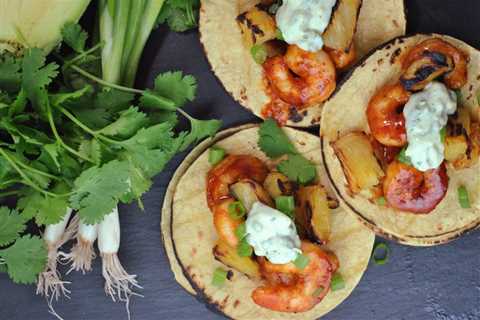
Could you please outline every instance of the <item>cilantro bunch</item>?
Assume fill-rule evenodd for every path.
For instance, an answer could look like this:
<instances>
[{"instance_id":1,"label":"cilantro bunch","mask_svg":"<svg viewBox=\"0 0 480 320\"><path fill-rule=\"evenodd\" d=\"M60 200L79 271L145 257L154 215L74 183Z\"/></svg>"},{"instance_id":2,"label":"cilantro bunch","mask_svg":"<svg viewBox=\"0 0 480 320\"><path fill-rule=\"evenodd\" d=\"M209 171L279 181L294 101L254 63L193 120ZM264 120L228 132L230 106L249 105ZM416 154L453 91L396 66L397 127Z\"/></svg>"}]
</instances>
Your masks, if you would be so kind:
<instances>
[{"instance_id":1,"label":"cilantro bunch","mask_svg":"<svg viewBox=\"0 0 480 320\"><path fill-rule=\"evenodd\" d=\"M184 32L197 27L197 23L199 12L200 0L166 0L157 18L157 24L167 24L172 31L179 32Z\"/></svg>"},{"instance_id":2,"label":"cilantro bunch","mask_svg":"<svg viewBox=\"0 0 480 320\"><path fill-rule=\"evenodd\" d=\"M21 57L0 55L0 196L16 195L18 199L16 210L0 208L0 247L10 245L7 249L0 250L0 269L6 267L14 282L32 283L37 273L42 270L46 260L46 250L41 239L23 234L27 222L33 219L38 226L55 224L62 220L68 208L76 209L80 218L86 224L97 224L120 203L141 202L142 195L150 189L153 177L162 171L172 157L202 139L214 135L222 123L216 120L203 121L193 118L179 108L195 98L197 83L194 77L177 72L167 72L157 77L153 89L140 90L102 81L99 50L103 43L86 50L87 35L78 25L68 24L62 31L63 39L73 52L67 56L57 53L47 58L41 49L27 49ZM175 128L178 122L177 114L181 114L189 121L191 130L178 132Z\"/></svg>"}]
</instances>

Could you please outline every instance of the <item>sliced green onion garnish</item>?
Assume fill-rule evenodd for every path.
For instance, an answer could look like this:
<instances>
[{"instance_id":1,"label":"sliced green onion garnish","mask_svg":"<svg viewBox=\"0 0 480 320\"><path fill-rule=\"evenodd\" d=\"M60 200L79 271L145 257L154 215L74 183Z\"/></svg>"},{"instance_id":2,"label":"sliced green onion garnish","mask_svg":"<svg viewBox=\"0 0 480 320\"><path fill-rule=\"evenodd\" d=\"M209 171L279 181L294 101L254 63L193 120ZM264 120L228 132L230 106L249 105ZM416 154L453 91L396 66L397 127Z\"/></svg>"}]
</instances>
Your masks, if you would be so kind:
<instances>
[{"instance_id":1,"label":"sliced green onion garnish","mask_svg":"<svg viewBox=\"0 0 480 320\"><path fill-rule=\"evenodd\" d=\"M309 257L302 254L299 254L293 263L298 269L303 270L308 265L310 261Z\"/></svg>"},{"instance_id":2,"label":"sliced green onion garnish","mask_svg":"<svg viewBox=\"0 0 480 320\"><path fill-rule=\"evenodd\" d=\"M372 256L373 260L376 265L383 265L387 263L389 258L390 253L390 249L386 243L377 243L374 248Z\"/></svg>"},{"instance_id":3,"label":"sliced green onion garnish","mask_svg":"<svg viewBox=\"0 0 480 320\"><path fill-rule=\"evenodd\" d=\"M246 225L247 224L243 223L237 227L235 231L235 233L237 237L239 240L243 240L245 238L246 234Z\"/></svg>"},{"instance_id":4,"label":"sliced green onion garnish","mask_svg":"<svg viewBox=\"0 0 480 320\"><path fill-rule=\"evenodd\" d=\"M250 257L253 253L253 249L246 240L247 239L243 239L239 244L237 247L237 252L240 257Z\"/></svg>"},{"instance_id":5,"label":"sliced green onion garnish","mask_svg":"<svg viewBox=\"0 0 480 320\"><path fill-rule=\"evenodd\" d=\"M321 295L325 289L324 287L320 287L316 289L312 295L313 297L317 297Z\"/></svg>"},{"instance_id":6,"label":"sliced green onion garnish","mask_svg":"<svg viewBox=\"0 0 480 320\"><path fill-rule=\"evenodd\" d=\"M460 186L458 189L458 199L461 207L464 208L471 208L468 192L465 186Z\"/></svg>"},{"instance_id":7,"label":"sliced green onion garnish","mask_svg":"<svg viewBox=\"0 0 480 320\"><path fill-rule=\"evenodd\" d=\"M259 64L263 64L266 61L267 57L267 51L265 47L266 46L259 44L261 45L256 45L252 46L251 50L251 54L255 62Z\"/></svg>"},{"instance_id":8,"label":"sliced green onion garnish","mask_svg":"<svg viewBox=\"0 0 480 320\"><path fill-rule=\"evenodd\" d=\"M377 200L376 201L379 206L385 206L386 204L386 198L382 196L382 197L377 198Z\"/></svg>"},{"instance_id":9,"label":"sliced green onion garnish","mask_svg":"<svg viewBox=\"0 0 480 320\"><path fill-rule=\"evenodd\" d=\"M276 34L276 39L284 41L284 39L282 31L278 28L277 27Z\"/></svg>"},{"instance_id":10,"label":"sliced green onion garnish","mask_svg":"<svg viewBox=\"0 0 480 320\"><path fill-rule=\"evenodd\" d=\"M444 127L440 130L440 134L441 142L444 143L445 143L446 137L446 127Z\"/></svg>"},{"instance_id":11,"label":"sliced green onion garnish","mask_svg":"<svg viewBox=\"0 0 480 320\"><path fill-rule=\"evenodd\" d=\"M331 290L334 291L340 290L345 288L345 282L343 278L340 273L338 273L338 272L334 274L331 280Z\"/></svg>"},{"instance_id":12,"label":"sliced green onion garnish","mask_svg":"<svg viewBox=\"0 0 480 320\"><path fill-rule=\"evenodd\" d=\"M397 156L397 160L402 163L409 165L412 165L410 157L409 158L406 154L406 151L407 147L404 147Z\"/></svg>"},{"instance_id":13,"label":"sliced green onion garnish","mask_svg":"<svg viewBox=\"0 0 480 320\"><path fill-rule=\"evenodd\" d=\"M293 196L280 196L276 198L275 199L276 208L280 211L292 218L294 217L295 202Z\"/></svg>"},{"instance_id":14,"label":"sliced green onion garnish","mask_svg":"<svg viewBox=\"0 0 480 320\"><path fill-rule=\"evenodd\" d=\"M221 148L214 146L210 148L209 153L209 163L213 166L215 166L217 164L221 161L222 161L225 156L225 150Z\"/></svg>"},{"instance_id":15,"label":"sliced green onion garnish","mask_svg":"<svg viewBox=\"0 0 480 320\"><path fill-rule=\"evenodd\" d=\"M239 219L246 215L246 210L242 203L240 201L236 201L228 205L228 212L231 217L235 219Z\"/></svg>"},{"instance_id":16,"label":"sliced green onion garnish","mask_svg":"<svg viewBox=\"0 0 480 320\"><path fill-rule=\"evenodd\" d=\"M223 286L228 277L228 271L226 271L220 267L216 269L213 274L212 283L214 286L221 287Z\"/></svg>"}]
</instances>

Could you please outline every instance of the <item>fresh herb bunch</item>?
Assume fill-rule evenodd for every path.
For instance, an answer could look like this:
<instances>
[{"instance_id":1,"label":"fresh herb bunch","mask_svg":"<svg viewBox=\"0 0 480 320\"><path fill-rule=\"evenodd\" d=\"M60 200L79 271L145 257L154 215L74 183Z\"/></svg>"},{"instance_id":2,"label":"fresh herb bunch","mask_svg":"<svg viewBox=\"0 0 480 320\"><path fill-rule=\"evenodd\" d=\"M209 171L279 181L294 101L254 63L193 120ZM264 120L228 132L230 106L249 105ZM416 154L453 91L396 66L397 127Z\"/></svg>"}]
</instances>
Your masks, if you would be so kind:
<instances>
[{"instance_id":1,"label":"fresh herb bunch","mask_svg":"<svg viewBox=\"0 0 480 320\"><path fill-rule=\"evenodd\" d=\"M157 24L167 24L172 31L179 32L183 32L197 27L198 23L197 24L199 14L200 0L166 0L159 15L157 19Z\"/></svg>"},{"instance_id":2,"label":"fresh herb bunch","mask_svg":"<svg viewBox=\"0 0 480 320\"><path fill-rule=\"evenodd\" d=\"M152 178L160 172L174 155L201 139L215 134L221 124L218 120L201 121L192 117L179 108L195 97L197 85L194 77L177 72L167 72L158 76L152 89L140 90L112 84L101 79L100 51L102 43L86 50L87 33L75 24L68 24L62 29L63 40L74 52L66 57L56 53L53 59L47 58L41 49L27 49L21 57L3 54L0 58L0 196L15 195L19 198L16 210L0 208L0 246L13 245L0 251L0 270L6 268L12 279L19 283L32 283L46 262L46 249L41 238L20 235L24 232L26 223L33 219L38 226L55 224L62 220L68 208L76 209L82 222L89 224L101 222L119 203L141 202L141 197L152 186ZM177 112L186 117L192 126L190 131L176 132Z\"/></svg>"}]
</instances>

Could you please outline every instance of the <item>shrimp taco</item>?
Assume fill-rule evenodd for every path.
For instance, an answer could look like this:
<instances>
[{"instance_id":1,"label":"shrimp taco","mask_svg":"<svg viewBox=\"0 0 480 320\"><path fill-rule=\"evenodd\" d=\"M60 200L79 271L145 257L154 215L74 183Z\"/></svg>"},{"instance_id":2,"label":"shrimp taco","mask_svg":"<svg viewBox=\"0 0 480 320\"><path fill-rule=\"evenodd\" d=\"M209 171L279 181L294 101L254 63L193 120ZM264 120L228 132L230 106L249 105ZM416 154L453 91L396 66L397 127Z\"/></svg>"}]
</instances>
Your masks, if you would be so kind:
<instances>
[{"instance_id":1,"label":"shrimp taco","mask_svg":"<svg viewBox=\"0 0 480 320\"><path fill-rule=\"evenodd\" d=\"M336 94L324 107L321 128L322 152L328 174L337 194L347 210L353 212L369 227L381 235L406 244L424 246L445 243L480 225L480 167L479 163L480 145L480 52L461 41L447 36L433 34L402 37L384 45L370 56L358 67L352 71L345 83Z\"/></svg>"},{"instance_id":2,"label":"shrimp taco","mask_svg":"<svg viewBox=\"0 0 480 320\"><path fill-rule=\"evenodd\" d=\"M228 317L236 319L316 319L330 311L347 298L359 281L368 264L374 241L374 233L367 229L352 215L339 208L324 172L319 150L319 138L307 133L288 128L280 129L272 119L259 126L255 125L221 132L217 140L197 147L180 167L170 185L162 212L162 232L167 253L176 279L185 289Z\"/></svg>"},{"instance_id":3,"label":"shrimp taco","mask_svg":"<svg viewBox=\"0 0 480 320\"><path fill-rule=\"evenodd\" d=\"M212 69L229 93L242 105L263 119L274 118L279 124L300 127L319 125L322 105L334 92L340 74L359 58L378 45L405 33L406 21L403 0L223 0L204 0L200 13L200 28L201 40Z\"/></svg>"}]
</instances>

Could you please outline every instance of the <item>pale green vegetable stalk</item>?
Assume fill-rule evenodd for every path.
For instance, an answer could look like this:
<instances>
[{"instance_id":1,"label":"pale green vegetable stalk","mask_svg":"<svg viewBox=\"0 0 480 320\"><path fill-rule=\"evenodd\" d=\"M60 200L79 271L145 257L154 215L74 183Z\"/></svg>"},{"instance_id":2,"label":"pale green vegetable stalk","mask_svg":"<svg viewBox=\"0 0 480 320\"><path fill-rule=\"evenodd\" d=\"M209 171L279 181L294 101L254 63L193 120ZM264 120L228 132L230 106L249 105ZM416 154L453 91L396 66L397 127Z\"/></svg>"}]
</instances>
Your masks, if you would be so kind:
<instances>
[{"instance_id":1,"label":"pale green vegetable stalk","mask_svg":"<svg viewBox=\"0 0 480 320\"><path fill-rule=\"evenodd\" d=\"M99 0L100 19L99 23L100 27L100 39L104 44L102 51L102 65L103 79L109 82L128 86L132 86L135 79L140 59L146 43L155 24L158 15L164 3L164 0Z\"/></svg>"}]
</instances>

